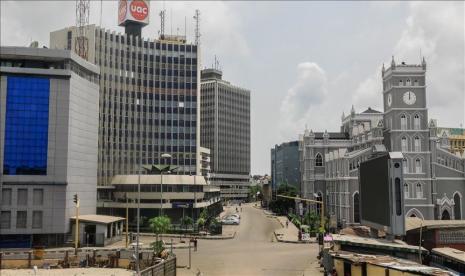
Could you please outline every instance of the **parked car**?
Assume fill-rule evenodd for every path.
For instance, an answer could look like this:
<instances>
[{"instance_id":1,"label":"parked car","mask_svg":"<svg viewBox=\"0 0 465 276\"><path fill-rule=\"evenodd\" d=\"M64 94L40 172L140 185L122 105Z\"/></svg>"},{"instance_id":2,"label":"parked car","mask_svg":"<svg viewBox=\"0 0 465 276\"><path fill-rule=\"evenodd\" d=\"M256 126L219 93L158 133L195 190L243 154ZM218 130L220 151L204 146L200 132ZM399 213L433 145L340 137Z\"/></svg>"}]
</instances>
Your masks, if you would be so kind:
<instances>
[{"instance_id":1,"label":"parked car","mask_svg":"<svg viewBox=\"0 0 465 276\"><path fill-rule=\"evenodd\" d=\"M227 217L229 218L226 218L221 221L223 223L221 224L228 225L239 225L240 221L241 220L231 217Z\"/></svg>"},{"instance_id":2,"label":"parked car","mask_svg":"<svg viewBox=\"0 0 465 276\"><path fill-rule=\"evenodd\" d=\"M241 218L239 214L230 214L232 215L228 215L227 218L234 217L232 218L240 219Z\"/></svg>"}]
</instances>

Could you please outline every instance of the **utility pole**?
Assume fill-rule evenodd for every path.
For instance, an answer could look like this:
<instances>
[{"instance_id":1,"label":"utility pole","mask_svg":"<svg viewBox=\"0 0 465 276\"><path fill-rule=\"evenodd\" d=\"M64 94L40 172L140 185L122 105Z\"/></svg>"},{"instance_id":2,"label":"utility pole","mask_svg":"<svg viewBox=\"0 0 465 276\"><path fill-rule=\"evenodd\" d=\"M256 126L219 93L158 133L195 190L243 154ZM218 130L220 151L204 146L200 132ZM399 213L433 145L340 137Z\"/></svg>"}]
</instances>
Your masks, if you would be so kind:
<instances>
[{"instance_id":1,"label":"utility pole","mask_svg":"<svg viewBox=\"0 0 465 276\"><path fill-rule=\"evenodd\" d=\"M138 193L137 214L137 222L136 251L136 269L137 275L140 275L140 266L139 245L140 223L140 201L141 197L140 190L141 174L142 164L141 166L142 158L142 146L141 127L142 123L140 120L139 124L138 128L139 132L139 137L138 141L139 145L139 156L138 165L139 163L138 170ZM137 99L136 102L137 106L137 110L136 111L140 119L140 99Z\"/></svg>"},{"instance_id":2,"label":"utility pole","mask_svg":"<svg viewBox=\"0 0 465 276\"><path fill-rule=\"evenodd\" d=\"M76 210L75 229L75 253L76 257L78 255L79 237L79 209L80 201L77 194L75 194L73 198L74 204L75 202Z\"/></svg>"},{"instance_id":3,"label":"utility pole","mask_svg":"<svg viewBox=\"0 0 465 276\"><path fill-rule=\"evenodd\" d=\"M125 247L128 248L128 241L129 243L128 234L128 201L127 192L125 193L126 205L126 226L125 224L126 232L126 242Z\"/></svg>"},{"instance_id":4,"label":"utility pole","mask_svg":"<svg viewBox=\"0 0 465 276\"><path fill-rule=\"evenodd\" d=\"M315 200L306 199L298 197L294 197L281 195L276 195L276 197L286 198L290 199L299 200L312 203L320 204L321 206L321 212L320 216L321 222L321 227L325 228L324 221L324 202L323 200L319 201Z\"/></svg>"}]
</instances>

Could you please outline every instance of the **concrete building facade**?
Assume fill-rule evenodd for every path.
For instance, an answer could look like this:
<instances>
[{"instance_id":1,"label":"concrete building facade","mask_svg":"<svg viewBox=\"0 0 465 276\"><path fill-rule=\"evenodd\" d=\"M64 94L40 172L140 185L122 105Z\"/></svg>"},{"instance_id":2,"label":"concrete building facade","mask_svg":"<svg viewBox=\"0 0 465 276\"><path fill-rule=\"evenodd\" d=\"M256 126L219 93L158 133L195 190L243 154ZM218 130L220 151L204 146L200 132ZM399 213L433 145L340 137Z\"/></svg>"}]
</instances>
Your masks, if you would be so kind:
<instances>
[{"instance_id":1,"label":"concrete building facade","mask_svg":"<svg viewBox=\"0 0 465 276\"><path fill-rule=\"evenodd\" d=\"M17 47L0 47L0 70L0 180L1 200L0 247L30 247L34 245L60 245L64 243L70 230L70 217L76 213L73 197L76 193L80 200L80 214L96 214L97 158L99 89L98 83L100 71L98 67L82 59L71 51Z\"/></svg>"},{"instance_id":2,"label":"concrete building facade","mask_svg":"<svg viewBox=\"0 0 465 276\"><path fill-rule=\"evenodd\" d=\"M341 132L336 134L347 138L337 141L330 141L331 133L325 133L328 142L315 145L314 132L306 130L300 141L302 176L302 188L306 197L310 198L321 195L324 199L328 216L333 217L339 227L349 224L360 223L359 164L378 151L395 151L402 152L405 158L403 163L405 211L408 217L413 216L425 219L462 219L465 210L463 206L463 196L465 192L465 162L463 156L452 153L447 135L438 135L438 128L434 120L429 120L426 99L426 63L424 59L420 65L396 64L393 58L390 68L382 70L384 113L369 109L359 114L352 108L350 116L342 116ZM316 166L316 163L318 153L324 154L323 166Z\"/></svg>"},{"instance_id":3,"label":"concrete building facade","mask_svg":"<svg viewBox=\"0 0 465 276\"><path fill-rule=\"evenodd\" d=\"M89 25L86 32L88 37L89 47L88 59L101 67L100 85L98 177L98 185L110 185L114 175L137 173L138 164L170 164L178 166L177 174L200 174L199 157L199 105L198 94L200 82L198 46L187 43L185 37L177 36L165 36L161 40L146 39L103 29L94 25ZM77 27L70 27L50 33L50 48L74 50L74 39L77 34ZM165 159L160 156L165 153L171 154L172 159Z\"/></svg>"},{"instance_id":4,"label":"concrete building facade","mask_svg":"<svg viewBox=\"0 0 465 276\"><path fill-rule=\"evenodd\" d=\"M210 180L212 185L220 186L223 199L246 199L248 195L248 188L250 184L250 91L233 85L222 79L222 72L215 69L206 69L201 71L201 146L210 149L211 167Z\"/></svg>"},{"instance_id":5,"label":"concrete building facade","mask_svg":"<svg viewBox=\"0 0 465 276\"><path fill-rule=\"evenodd\" d=\"M289 185L294 186L299 193L301 187L300 183L301 179L300 171L299 154L299 146L298 141L290 141L292 142L283 143L279 145L275 145L275 147L271 149L271 179L272 189L275 190L277 189L279 185Z\"/></svg>"}]
</instances>

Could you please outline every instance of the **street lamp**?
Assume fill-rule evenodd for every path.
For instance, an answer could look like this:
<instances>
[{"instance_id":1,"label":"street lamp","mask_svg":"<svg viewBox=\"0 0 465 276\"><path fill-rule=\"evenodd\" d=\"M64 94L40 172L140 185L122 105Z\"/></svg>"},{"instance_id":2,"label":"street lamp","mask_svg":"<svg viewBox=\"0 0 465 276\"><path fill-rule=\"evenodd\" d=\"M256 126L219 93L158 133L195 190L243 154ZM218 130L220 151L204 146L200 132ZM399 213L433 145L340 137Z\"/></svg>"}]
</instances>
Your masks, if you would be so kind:
<instances>
[{"instance_id":1,"label":"street lamp","mask_svg":"<svg viewBox=\"0 0 465 276\"><path fill-rule=\"evenodd\" d=\"M161 170L161 185L160 189L161 193L160 200L160 216L164 215L163 214L163 171L165 170ZM173 157L169 154L165 153L161 155L162 158L166 159L170 159ZM170 172L168 166L168 173Z\"/></svg>"},{"instance_id":2,"label":"street lamp","mask_svg":"<svg viewBox=\"0 0 465 276\"><path fill-rule=\"evenodd\" d=\"M138 187L137 220L137 226L136 247L136 267L137 275L140 275L140 267L139 252L139 248L140 220L140 186L142 163L142 145L141 125L142 123L140 119L135 122L139 121L138 124L139 135L138 136L139 155L138 178ZM137 99L136 101L137 109L136 107L136 112L139 116L140 99Z\"/></svg>"}]
</instances>

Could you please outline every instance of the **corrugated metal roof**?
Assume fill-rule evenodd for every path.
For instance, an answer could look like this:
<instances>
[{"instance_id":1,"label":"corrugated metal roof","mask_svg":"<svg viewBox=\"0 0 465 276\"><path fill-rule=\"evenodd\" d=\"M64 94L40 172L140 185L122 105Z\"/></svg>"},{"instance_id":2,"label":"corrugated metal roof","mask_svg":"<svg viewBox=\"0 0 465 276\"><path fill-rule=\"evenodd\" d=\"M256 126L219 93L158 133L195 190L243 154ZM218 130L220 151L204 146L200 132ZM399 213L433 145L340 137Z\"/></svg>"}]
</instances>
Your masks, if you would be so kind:
<instances>
[{"instance_id":1,"label":"corrugated metal roof","mask_svg":"<svg viewBox=\"0 0 465 276\"><path fill-rule=\"evenodd\" d=\"M412 261L393 257L385 255L375 255L361 254L342 251L337 251L330 254L335 258L344 259L349 261L352 263L366 263L370 264L400 271L404 272L421 273L420 275L449 276L455 274L439 268L426 266Z\"/></svg>"},{"instance_id":2,"label":"corrugated metal roof","mask_svg":"<svg viewBox=\"0 0 465 276\"><path fill-rule=\"evenodd\" d=\"M413 217L407 217L405 223L406 221L405 227L407 232L408 231L418 229L421 227L428 229L449 228L459 228L461 227L465 228L465 220L423 220L419 218Z\"/></svg>"},{"instance_id":3,"label":"corrugated metal roof","mask_svg":"<svg viewBox=\"0 0 465 276\"><path fill-rule=\"evenodd\" d=\"M446 247L442 247L444 248L433 248L432 251L433 255L435 253L462 263L465 264L465 252L454 248Z\"/></svg>"}]
</instances>

